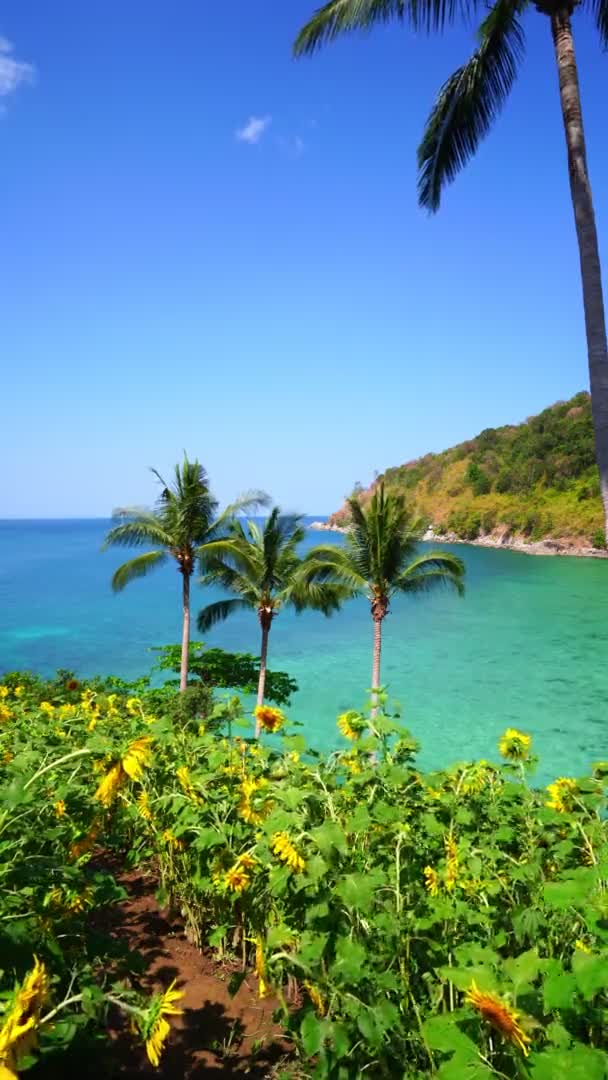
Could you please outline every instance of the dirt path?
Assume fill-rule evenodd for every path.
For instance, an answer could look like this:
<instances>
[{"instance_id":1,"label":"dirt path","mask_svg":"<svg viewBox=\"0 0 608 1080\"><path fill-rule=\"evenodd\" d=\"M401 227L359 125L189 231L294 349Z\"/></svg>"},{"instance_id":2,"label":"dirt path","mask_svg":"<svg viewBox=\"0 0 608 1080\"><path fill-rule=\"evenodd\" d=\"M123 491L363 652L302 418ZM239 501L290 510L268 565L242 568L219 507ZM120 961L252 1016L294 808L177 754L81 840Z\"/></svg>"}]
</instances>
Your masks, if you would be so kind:
<instances>
[{"instance_id":1,"label":"dirt path","mask_svg":"<svg viewBox=\"0 0 608 1080\"><path fill-rule=\"evenodd\" d=\"M148 1062L144 1051L119 1022L109 1047L107 1042L61 1057L54 1068L48 1064L33 1071L31 1080L77 1080L108 1080L112 1078L155 1077L159 1080L202 1080L221 1075L226 1078L247 1076L259 1080L288 1075L289 1047L271 1017L277 1003L272 999L258 1000L256 977L248 976L232 998L227 985L236 967L218 965L208 953L202 953L185 939L180 923L159 911L154 895L155 882L144 874L133 873L121 878L130 897L110 911L106 929L132 953L138 953L142 962L141 988L149 991L167 988L174 978L185 996L180 1004L184 1014L171 1020L172 1032L159 1068L155 1070Z\"/></svg>"}]
</instances>

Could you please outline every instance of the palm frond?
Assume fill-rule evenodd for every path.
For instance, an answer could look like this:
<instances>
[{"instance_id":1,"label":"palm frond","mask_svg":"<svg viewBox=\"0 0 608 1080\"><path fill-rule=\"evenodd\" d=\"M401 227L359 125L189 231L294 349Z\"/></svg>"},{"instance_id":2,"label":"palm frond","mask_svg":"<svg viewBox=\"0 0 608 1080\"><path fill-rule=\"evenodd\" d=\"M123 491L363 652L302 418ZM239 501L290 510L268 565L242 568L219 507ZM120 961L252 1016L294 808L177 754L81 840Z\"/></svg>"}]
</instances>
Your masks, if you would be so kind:
<instances>
[{"instance_id":1,"label":"palm frond","mask_svg":"<svg viewBox=\"0 0 608 1080\"><path fill-rule=\"evenodd\" d=\"M257 509L267 507L271 501L270 497L266 492L254 490L249 492L244 493L227 506L218 516L215 523L215 531L222 528L231 523L234 518L238 515L251 513Z\"/></svg>"},{"instance_id":2,"label":"palm frond","mask_svg":"<svg viewBox=\"0 0 608 1080\"><path fill-rule=\"evenodd\" d=\"M518 15L525 5L525 0L498 0L480 27L478 48L468 62L458 69L444 84L428 119L418 154L419 175L418 192L420 204L433 212L438 210L443 187L452 181L474 154L502 108L512 88L524 50L524 38Z\"/></svg>"},{"instance_id":3,"label":"palm frond","mask_svg":"<svg viewBox=\"0 0 608 1080\"><path fill-rule=\"evenodd\" d=\"M251 605L239 598L232 598L212 603L200 611L197 617L197 625L199 632L205 633L214 626L221 622L226 620L230 615L239 610L251 610Z\"/></svg>"},{"instance_id":4,"label":"palm frond","mask_svg":"<svg viewBox=\"0 0 608 1080\"><path fill-rule=\"evenodd\" d=\"M408 565L394 581L395 590L407 593L415 593L426 592L442 587L453 588L462 596L464 592L464 585L463 580L465 572L464 564L461 559L447 552L434 552L427 554L421 555Z\"/></svg>"},{"instance_id":5,"label":"palm frond","mask_svg":"<svg viewBox=\"0 0 608 1080\"><path fill-rule=\"evenodd\" d=\"M112 587L115 592L120 591L133 580L146 576L157 567L166 562L169 557L166 551L151 551L143 554L121 565L115 572L112 578Z\"/></svg>"},{"instance_id":6,"label":"palm frond","mask_svg":"<svg viewBox=\"0 0 608 1080\"><path fill-rule=\"evenodd\" d=\"M359 572L346 549L331 545L320 545L309 551L303 559L300 572L306 581L342 585L350 589L352 594L366 593L368 586L368 578Z\"/></svg>"},{"instance_id":7,"label":"palm frond","mask_svg":"<svg viewBox=\"0 0 608 1080\"><path fill-rule=\"evenodd\" d=\"M228 536L227 538L215 540L202 545L196 549L196 556L203 574L212 568L217 569L218 562L237 569L242 575L254 580L259 574L259 559L256 559L256 553L251 544L237 537Z\"/></svg>"},{"instance_id":8,"label":"palm frond","mask_svg":"<svg viewBox=\"0 0 608 1080\"><path fill-rule=\"evenodd\" d=\"M589 6L596 23L597 28L599 32L601 44L604 49L608 49L608 0L590 0Z\"/></svg>"},{"instance_id":9,"label":"palm frond","mask_svg":"<svg viewBox=\"0 0 608 1080\"><path fill-rule=\"evenodd\" d=\"M141 514L121 525L114 527L106 536L102 547L102 551L112 546L121 546L126 547L141 546L145 544L156 544L168 548L173 547L173 538L153 514Z\"/></svg>"},{"instance_id":10,"label":"palm frond","mask_svg":"<svg viewBox=\"0 0 608 1080\"><path fill-rule=\"evenodd\" d=\"M293 52L296 57L312 54L325 44L345 34L357 31L367 32L377 25L392 21L407 22L415 28L439 28L453 20L456 15L467 14L474 5L474 0L407 0L331 0L315 11L311 18L300 30L294 43Z\"/></svg>"},{"instance_id":11,"label":"palm frond","mask_svg":"<svg viewBox=\"0 0 608 1080\"><path fill-rule=\"evenodd\" d=\"M344 582L325 582L303 579L296 576L284 599L292 604L297 614L307 610L316 610L327 616L339 610L345 602L359 595L359 589L350 587ZM279 595L279 604L283 598Z\"/></svg>"}]
</instances>

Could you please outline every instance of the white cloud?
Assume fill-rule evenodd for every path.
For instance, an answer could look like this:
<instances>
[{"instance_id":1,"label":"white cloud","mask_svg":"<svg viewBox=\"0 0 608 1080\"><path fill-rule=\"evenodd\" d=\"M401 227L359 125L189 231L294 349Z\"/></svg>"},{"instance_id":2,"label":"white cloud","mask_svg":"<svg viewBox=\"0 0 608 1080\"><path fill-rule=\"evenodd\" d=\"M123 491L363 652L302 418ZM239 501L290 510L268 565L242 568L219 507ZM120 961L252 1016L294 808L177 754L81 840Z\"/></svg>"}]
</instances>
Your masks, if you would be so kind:
<instances>
[{"instance_id":1,"label":"white cloud","mask_svg":"<svg viewBox=\"0 0 608 1080\"><path fill-rule=\"evenodd\" d=\"M10 96L23 83L33 81L35 70L33 65L16 59L12 56L13 46L7 39L0 37L0 97Z\"/></svg>"},{"instance_id":2,"label":"white cloud","mask_svg":"<svg viewBox=\"0 0 608 1080\"><path fill-rule=\"evenodd\" d=\"M235 132L237 140L253 145L258 143L271 123L271 115L266 115L261 117L251 116L245 125Z\"/></svg>"}]
</instances>

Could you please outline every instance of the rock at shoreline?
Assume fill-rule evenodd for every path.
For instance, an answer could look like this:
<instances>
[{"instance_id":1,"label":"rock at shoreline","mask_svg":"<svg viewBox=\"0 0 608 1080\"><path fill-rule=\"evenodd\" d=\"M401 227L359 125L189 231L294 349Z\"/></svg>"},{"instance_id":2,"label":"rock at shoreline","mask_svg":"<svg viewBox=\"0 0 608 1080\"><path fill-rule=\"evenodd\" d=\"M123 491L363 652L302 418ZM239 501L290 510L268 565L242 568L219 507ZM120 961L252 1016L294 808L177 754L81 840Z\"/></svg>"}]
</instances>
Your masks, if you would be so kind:
<instances>
[{"instance_id":1,"label":"rock at shoreline","mask_svg":"<svg viewBox=\"0 0 608 1080\"><path fill-rule=\"evenodd\" d=\"M346 533L348 530L344 527L329 523L331 522L314 521L308 525L308 528L319 531L326 531L342 533Z\"/></svg>"}]
</instances>

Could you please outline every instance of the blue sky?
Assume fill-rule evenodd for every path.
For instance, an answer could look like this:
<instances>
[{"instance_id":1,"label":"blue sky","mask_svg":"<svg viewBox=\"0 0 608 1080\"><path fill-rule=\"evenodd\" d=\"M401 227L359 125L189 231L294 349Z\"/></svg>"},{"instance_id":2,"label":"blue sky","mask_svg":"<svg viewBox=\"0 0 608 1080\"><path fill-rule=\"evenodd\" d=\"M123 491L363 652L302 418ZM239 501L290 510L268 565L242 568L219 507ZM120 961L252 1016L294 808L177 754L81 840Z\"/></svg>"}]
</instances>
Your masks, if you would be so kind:
<instances>
[{"instance_id":1,"label":"blue sky","mask_svg":"<svg viewBox=\"0 0 608 1080\"><path fill-rule=\"evenodd\" d=\"M441 39L418 38L397 25L339 42L310 60L292 61L289 44L313 5L302 0L209 4L197 0L108 2L4 0L0 17L0 108L4 405L0 444L5 469L0 516L104 516L117 504L150 502L154 489L147 465L167 471L185 448L204 462L222 501L249 487L265 487L283 506L317 514L334 510L356 479L366 483L376 470L452 444L489 426L516 421L588 385L578 265L549 23L532 9L526 20L529 53L513 97L477 158L447 192L441 212L432 219L416 207L415 151L426 114L441 83L471 50L473 32L451 31ZM575 19L590 162L602 249L608 251L608 144L604 135L608 58L602 55L584 14Z\"/></svg>"}]
</instances>

